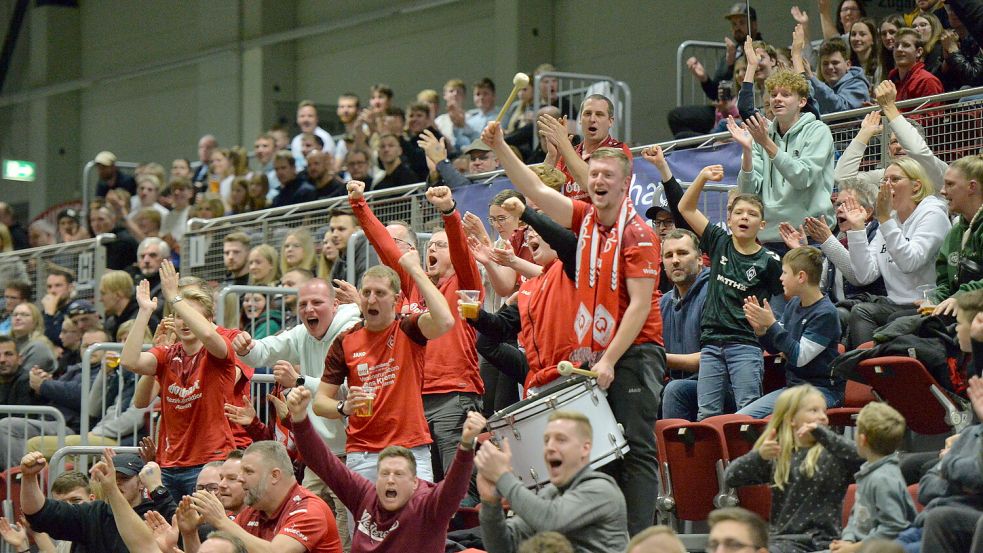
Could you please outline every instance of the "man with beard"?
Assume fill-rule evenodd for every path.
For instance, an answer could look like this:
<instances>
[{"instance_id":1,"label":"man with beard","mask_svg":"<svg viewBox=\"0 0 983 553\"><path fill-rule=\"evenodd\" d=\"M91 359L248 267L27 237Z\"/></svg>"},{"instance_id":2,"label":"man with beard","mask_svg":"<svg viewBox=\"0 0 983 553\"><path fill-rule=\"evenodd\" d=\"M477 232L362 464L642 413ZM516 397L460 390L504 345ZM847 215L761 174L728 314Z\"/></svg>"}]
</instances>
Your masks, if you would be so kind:
<instances>
[{"instance_id":1,"label":"man with beard","mask_svg":"<svg viewBox=\"0 0 983 553\"><path fill-rule=\"evenodd\" d=\"M251 239L245 232L237 231L226 236L223 242L223 262L227 272L226 277L225 284L234 285L247 285L249 280L249 273L247 260L251 245Z\"/></svg>"},{"instance_id":2,"label":"man with beard","mask_svg":"<svg viewBox=\"0 0 983 553\"><path fill-rule=\"evenodd\" d=\"M315 149L307 154L307 171L308 179L315 188L317 199L325 199L345 195L346 191L344 183L335 175L335 164L332 154L325 150L324 151Z\"/></svg>"}]
</instances>

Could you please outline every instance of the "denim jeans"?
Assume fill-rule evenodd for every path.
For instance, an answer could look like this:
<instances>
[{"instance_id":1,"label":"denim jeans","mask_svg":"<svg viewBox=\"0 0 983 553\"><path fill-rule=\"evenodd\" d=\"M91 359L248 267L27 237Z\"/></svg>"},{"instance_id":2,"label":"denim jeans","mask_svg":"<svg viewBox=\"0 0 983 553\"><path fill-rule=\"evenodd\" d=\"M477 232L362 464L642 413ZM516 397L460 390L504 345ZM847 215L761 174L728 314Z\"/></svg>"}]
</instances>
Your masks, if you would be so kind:
<instances>
[{"instance_id":1,"label":"denim jeans","mask_svg":"<svg viewBox=\"0 0 983 553\"><path fill-rule=\"evenodd\" d=\"M173 467L161 469L162 483L176 501L180 501L181 498L186 495L191 496L196 490L196 482L203 465L188 467Z\"/></svg>"},{"instance_id":2,"label":"denim jeans","mask_svg":"<svg viewBox=\"0 0 983 553\"><path fill-rule=\"evenodd\" d=\"M711 344L702 346L697 392L698 419L702 420L712 416L723 414L727 390L732 390L736 409L741 409L760 397L764 365L762 351L758 346L742 344L719 345Z\"/></svg>"},{"instance_id":3,"label":"denim jeans","mask_svg":"<svg viewBox=\"0 0 983 553\"><path fill-rule=\"evenodd\" d=\"M662 414L660 418L665 419L677 418L696 422L698 414L697 395L698 381L695 375L689 378L672 380L665 386L662 401ZM729 413L735 411L733 394L728 390L725 396L724 405L724 412Z\"/></svg>"},{"instance_id":4,"label":"denim jeans","mask_svg":"<svg viewBox=\"0 0 983 553\"><path fill-rule=\"evenodd\" d=\"M349 452L346 456L346 464L348 468L373 482L377 480L377 469L379 453L361 452ZM410 449L416 461L416 474L418 478L432 482L433 478L430 449L430 445L422 445Z\"/></svg>"},{"instance_id":5,"label":"denim jeans","mask_svg":"<svg viewBox=\"0 0 983 553\"><path fill-rule=\"evenodd\" d=\"M787 389L787 387L774 390L765 395L738 411L738 414L748 415L757 419L762 419L773 413L775 404L779 395ZM816 386L817 390L821 392L825 399L827 408L831 408L841 406L843 399L843 391Z\"/></svg>"}]
</instances>

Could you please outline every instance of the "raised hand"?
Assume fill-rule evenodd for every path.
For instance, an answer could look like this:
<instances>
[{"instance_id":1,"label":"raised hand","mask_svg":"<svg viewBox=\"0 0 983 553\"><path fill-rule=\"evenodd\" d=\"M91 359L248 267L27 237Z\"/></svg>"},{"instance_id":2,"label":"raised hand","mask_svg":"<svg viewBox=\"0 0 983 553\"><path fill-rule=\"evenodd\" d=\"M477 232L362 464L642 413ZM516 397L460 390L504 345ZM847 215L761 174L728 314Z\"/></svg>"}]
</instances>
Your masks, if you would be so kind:
<instances>
[{"instance_id":1,"label":"raised hand","mask_svg":"<svg viewBox=\"0 0 983 553\"><path fill-rule=\"evenodd\" d=\"M700 60L695 57L690 57L686 62L687 67L694 77L701 82L705 82L707 78L706 70ZM736 48L735 50L735 57L736 55Z\"/></svg>"},{"instance_id":2,"label":"raised hand","mask_svg":"<svg viewBox=\"0 0 983 553\"><path fill-rule=\"evenodd\" d=\"M497 147L502 147L504 144L502 131L499 123L495 121L491 121L486 125L481 134L481 141L483 142L493 149Z\"/></svg>"},{"instance_id":3,"label":"raised hand","mask_svg":"<svg viewBox=\"0 0 983 553\"><path fill-rule=\"evenodd\" d=\"M160 466L155 461L148 461L141 470L138 476L146 489L150 492L159 488L162 484L162 474Z\"/></svg>"},{"instance_id":4,"label":"raised hand","mask_svg":"<svg viewBox=\"0 0 983 553\"><path fill-rule=\"evenodd\" d=\"M243 331L236 335L232 342L232 346L238 356L245 356L252 350L255 344L251 336L248 332Z\"/></svg>"},{"instance_id":5,"label":"raised hand","mask_svg":"<svg viewBox=\"0 0 983 553\"><path fill-rule=\"evenodd\" d=\"M752 148L753 138L746 126L739 126L732 116L728 116L727 123L727 129L730 133L733 139L746 150L750 150Z\"/></svg>"},{"instance_id":6,"label":"raised hand","mask_svg":"<svg viewBox=\"0 0 983 553\"><path fill-rule=\"evenodd\" d=\"M876 86L874 93L877 104L884 108L892 105L896 103L897 91L895 84L889 80L885 80Z\"/></svg>"},{"instance_id":7,"label":"raised hand","mask_svg":"<svg viewBox=\"0 0 983 553\"><path fill-rule=\"evenodd\" d=\"M155 347L166 347L174 343L176 336L174 332L174 318L173 314L165 317L161 320L154 334L152 342Z\"/></svg>"},{"instance_id":8,"label":"raised hand","mask_svg":"<svg viewBox=\"0 0 983 553\"><path fill-rule=\"evenodd\" d=\"M779 224L779 232L784 242L789 249L793 249L807 244L803 227L797 229L793 227L787 222L783 222Z\"/></svg>"},{"instance_id":9,"label":"raised hand","mask_svg":"<svg viewBox=\"0 0 983 553\"><path fill-rule=\"evenodd\" d=\"M476 261L483 265L491 263L491 254L492 248L476 238L470 235L467 240L469 248Z\"/></svg>"},{"instance_id":10,"label":"raised hand","mask_svg":"<svg viewBox=\"0 0 983 553\"><path fill-rule=\"evenodd\" d=\"M207 491L196 491L191 497L191 503L203 521L215 526L226 517L225 510L217 496Z\"/></svg>"},{"instance_id":11,"label":"raised hand","mask_svg":"<svg viewBox=\"0 0 983 553\"><path fill-rule=\"evenodd\" d=\"M867 213L855 198L849 196L843 202L844 214L846 221L850 228L845 230L863 230L866 225Z\"/></svg>"},{"instance_id":12,"label":"raised hand","mask_svg":"<svg viewBox=\"0 0 983 553\"><path fill-rule=\"evenodd\" d=\"M717 182L722 180L724 176L724 170L722 165L711 165L703 168L698 176L708 181L712 181Z\"/></svg>"},{"instance_id":13,"label":"raised hand","mask_svg":"<svg viewBox=\"0 0 983 553\"><path fill-rule=\"evenodd\" d=\"M484 429L487 422L484 416L480 412L474 411L468 412L468 414L463 426L462 436L461 439L462 443L469 443L477 437Z\"/></svg>"},{"instance_id":14,"label":"raised hand","mask_svg":"<svg viewBox=\"0 0 983 553\"><path fill-rule=\"evenodd\" d=\"M801 25L804 26L808 25L809 19L808 13L802 10L797 6L793 6L790 11L791 15L796 22Z\"/></svg>"},{"instance_id":15,"label":"raised hand","mask_svg":"<svg viewBox=\"0 0 983 553\"><path fill-rule=\"evenodd\" d=\"M467 235L476 239L481 243L490 247L492 242L482 221L478 216L470 212L466 212L462 219L463 226Z\"/></svg>"},{"instance_id":16,"label":"raised hand","mask_svg":"<svg viewBox=\"0 0 983 553\"><path fill-rule=\"evenodd\" d=\"M193 532L201 523L201 518L197 511L193 508L191 496L184 496L178 504L175 514L175 520L180 532L185 533Z\"/></svg>"},{"instance_id":17,"label":"raised hand","mask_svg":"<svg viewBox=\"0 0 983 553\"><path fill-rule=\"evenodd\" d=\"M415 270L422 270L419 254L416 250L412 250L401 255L398 261L401 267L408 272L411 272Z\"/></svg>"},{"instance_id":18,"label":"raised hand","mask_svg":"<svg viewBox=\"0 0 983 553\"><path fill-rule=\"evenodd\" d=\"M288 414L287 404L282 391L278 395L271 393L267 394L266 398L273 405L276 415L279 420L284 420ZM291 390L296 390L300 388L294 388Z\"/></svg>"},{"instance_id":19,"label":"raised hand","mask_svg":"<svg viewBox=\"0 0 983 553\"><path fill-rule=\"evenodd\" d=\"M542 114L537 120L540 135L544 137L558 147L565 141L569 142L565 122L548 114Z\"/></svg>"},{"instance_id":20,"label":"raised hand","mask_svg":"<svg viewBox=\"0 0 983 553\"><path fill-rule=\"evenodd\" d=\"M148 436L141 439L139 447L140 447L139 456L147 463L156 461L156 444L153 438Z\"/></svg>"},{"instance_id":21,"label":"raised hand","mask_svg":"<svg viewBox=\"0 0 983 553\"><path fill-rule=\"evenodd\" d=\"M137 304L140 310L147 311L152 311L156 310L158 303L156 298L152 298L150 295L149 281L144 278L137 287L136 296Z\"/></svg>"},{"instance_id":22,"label":"raised hand","mask_svg":"<svg viewBox=\"0 0 983 553\"><path fill-rule=\"evenodd\" d=\"M490 258L492 262L505 267L512 267L516 257L515 253L510 242L505 241L502 248L493 248L490 252Z\"/></svg>"},{"instance_id":23,"label":"raised hand","mask_svg":"<svg viewBox=\"0 0 983 553\"><path fill-rule=\"evenodd\" d=\"M43 471L43 470L46 465L46 460L44 456L41 452L29 452L22 457L21 464L21 473L23 477L27 477L36 475Z\"/></svg>"},{"instance_id":24,"label":"raised hand","mask_svg":"<svg viewBox=\"0 0 983 553\"><path fill-rule=\"evenodd\" d=\"M438 186L427 189L426 193L426 197L429 202L442 213L449 211L454 208L455 204L452 193L450 188L446 186Z\"/></svg>"},{"instance_id":25,"label":"raised hand","mask_svg":"<svg viewBox=\"0 0 983 553\"><path fill-rule=\"evenodd\" d=\"M748 131L754 141L763 146L769 141L768 131L769 121L760 113L756 113L744 121Z\"/></svg>"},{"instance_id":26,"label":"raised hand","mask_svg":"<svg viewBox=\"0 0 983 553\"><path fill-rule=\"evenodd\" d=\"M891 210L891 204L893 197L893 191L890 183L885 182L881 184L877 197L875 208L875 215L880 223L884 223L890 218Z\"/></svg>"},{"instance_id":27,"label":"raised hand","mask_svg":"<svg viewBox=\"0 0 983 553\"><path fill-rule=\"evenodd\" d=\"M4 517L0 517L0 536L6 542L11 545L15 551L29 551L30 544L26 528L16 522L12 524Z\"/></svg>"},{"instance_id":28,"label":"raised hand","mask_svg":"<svg viewBox=\"0 0 983 553\"><path fill-rule=\"evenodd\" d=\"M747 61L747 73L753 76L760 62L760 58L753 46L753 40L750 34L746 37L744 48L744 55Z\"/></svg>"},{"instance_id":29,"label":"raised hand","mask_svg":"<svg viewBox=\"0 0 983 553\"><path fill-rule=\"evenodd\" d=\"M732 67L736 61L737 45L735 41L729 36L725 36L724 40L726 51L726 59L727 65Z\"/></svg>"},{"instance_id":30,"label":"raised hand","mask_svg":"<svg viewBox=\"0 0 983 553\"><path fill-rule=\"evenodd\" d=\"M299 387L291 392L286 399L286 408L293 422L302 422L307 416L307 410L311 400L311 391L303 387Z\"/></svg>"},{"instance_id":31,"label":"raised hand","mask_svg":"<svg viewBox=\"0 0 983 553\"><path fill-rule=\"evenodd\" d=\"M334 284L335 298L338 305L346 304L350 303L357 304L359 300L359 293L356 287L346 281L338 279L333 279Z\"/></svg>"},{"instance_id":32,"label":"raised hand","mask_svg":"<svg viewBox=\"0 0 983 553\"><path fill-rule=\"evenodd\" d=\"M162 263L159 272L161 289L164 295L165 299L170 300L179 293L178 283L180 276L173 264L169 259L165 259ZM145 279L143 282L147 282Z\"/></svg>"},{"instance_id":33,"label":"raised hand","mask_svg":"<svg viewBox=\"0 0 983 553\"><path fill-rule=\"evenodd\" d=\"M437 138L430 130L425 129L419 136L417 144L424 152L427 158L435 164L439 163L447 159L447 150L445 145L442 140Z\"/></svg>"},{"instance_id":34,"label":"raised hand","mask_svg":"<svg viewBox=\"0 0 983 553\"><path fill-rule=\"evenodd\" d=\"M244 426L251 424L256 417L256 411L252 404L244 394L243 399L243 406L238 406L228 403L224 404L224 412L226 417L230 422Z\"/></svg>"},{"instance_id":35,"label":"raised hand","mask_svg":"<svg viewBox=\"0 0 983 553\"><path fill-rule=\"evenodd\" d=\"M519 219L525 210L526 206L520 199L512 197L514 198L509 198L504 201L501 207L510 215L518 219Z\"/></svg>"},{"instance_id":36,"label":"raised hand","mask_svg":"<svg viewBox=\"0 0 983 553\"><path fill-rule=\"evenodd\" d=\"M171 551L172 548L177 546L179 539L179 531L177 527L173 526L159 513L155 511L148 511L144 516L144 520L149 529L153 532L158 548L162 551Z\"/></svg>"},{"instance_id":37,"label":"raised hand","mask_svg":"<svg viewBox=\"0 0 983 553\"><path fill-rule=\"evenodd\" d=\"M807 217L804 221L803 227L808 237L821 244L827 240L832 234L831 230L824 218Z\"/></svg>"},{"instance_id":38,"label":"raised hand","mask_svg":"<svg viewBox=\"0 0 983 553\"><path fill-rule=\"evenodd\" d=\"M357 180L350 180L346 185L349 201L355 201L364 198L365 183L361 181Z\"/></svg>"}]
</instances>

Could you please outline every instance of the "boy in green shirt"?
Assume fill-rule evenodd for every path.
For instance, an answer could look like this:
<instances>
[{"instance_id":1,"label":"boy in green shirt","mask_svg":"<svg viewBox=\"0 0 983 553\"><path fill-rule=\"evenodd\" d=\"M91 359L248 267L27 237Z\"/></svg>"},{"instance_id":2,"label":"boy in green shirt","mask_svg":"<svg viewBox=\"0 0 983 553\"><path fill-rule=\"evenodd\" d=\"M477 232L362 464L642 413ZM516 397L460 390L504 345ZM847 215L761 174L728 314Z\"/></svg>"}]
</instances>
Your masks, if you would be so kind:
<instances>
[{"instance_id":1,"label":"boy in green shirt","mask_svg":"<svg viewBox=\"0 0 983 553\"><path fill-rule=\"evenodd\" d=\"M780 277L782 270L780 257L757 243L757 235L765 227L764 208L759 197L752 194L739 194L734 200L726 221L733 235L710 223L696 207L699 196L707 180L720 181L723 177L723 166L715 165L704 168L684 194L678 205L679 212L700 238L700 248L710 256L710 279L701 327L701 352L697 391L698 420L723 413L724 397L731 389L738 410L760 397L764 365L762 351L753 330L744 316L743 307L745 298L753 296L763 300L782 292Z\"/></svg>"}]
</instances>

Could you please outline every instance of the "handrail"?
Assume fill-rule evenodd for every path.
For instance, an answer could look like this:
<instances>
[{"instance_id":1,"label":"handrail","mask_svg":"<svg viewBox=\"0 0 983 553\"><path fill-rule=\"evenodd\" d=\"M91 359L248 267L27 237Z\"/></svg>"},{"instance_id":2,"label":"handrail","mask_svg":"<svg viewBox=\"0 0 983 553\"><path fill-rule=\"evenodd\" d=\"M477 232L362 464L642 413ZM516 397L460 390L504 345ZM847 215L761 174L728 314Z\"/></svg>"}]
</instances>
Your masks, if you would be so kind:
<instances>
[{"instance_id":1,"label":"handrail","mask_svg":"<svg viewBox=\"0 0 983 553\"><path fill-rule=\"evenodd\" d=\"M81 445L88 445L89 433L89 414L90 404L89 397L92 384L91 371L91 355L97 351L112 351L121 352L125 344L117 342L98 342L87 347L82 354L81 363L81 393L80 404L81 412L79 430L80 441ZM115 370L120 371L118 378L122 379L124 369L121 365ZM143 344L142 351L147 351L153 346L149 344ZM122 393L122 384L119 392ZM139 374L134 376L139 379Z\"/></svg>"},{"instance_id":2,"label":"handrail","mask_svg":"<svg viewBox=\"0 0 983 553\"><path fill-rule=\"evenodd\" d=\"M42 418L49 417L57 423L57 431L56 431L58 447L64 446L66 433L66 421L64 416L55 406L27 405L0 405L0 413L8 415L34 415ZM12 460L12 466L19 465L19 461ZM8 442L8 448L7 455L9 459L9 452L10 445Z\"/></svg>"},{"instance_id":3,"label":"handrail","mask_svg":"<svg viewBox=\"0 0 983 553\"><path fill-rule=\"evenodd\" d=\"M107 447L118 454L125 453L140 454L140 448L135 446L84 446L64 446L55 451L49 462L49 467L61 468L64 458L69 455L97 455L102 454ZM87 468L87 459L82 456L74 469L85 473ZM48 484L48 493L50 496L51 488L56 476L49 471Z\"/></svg>"}]
</instances>

